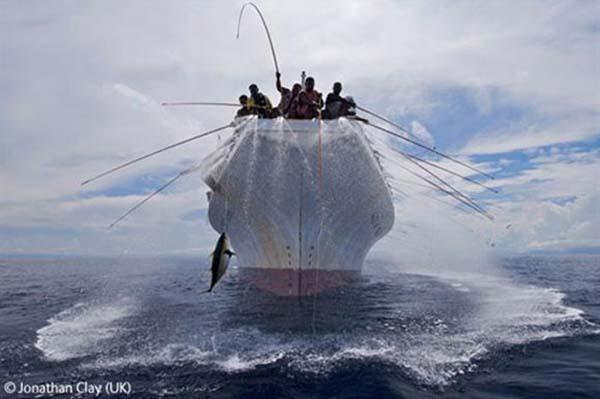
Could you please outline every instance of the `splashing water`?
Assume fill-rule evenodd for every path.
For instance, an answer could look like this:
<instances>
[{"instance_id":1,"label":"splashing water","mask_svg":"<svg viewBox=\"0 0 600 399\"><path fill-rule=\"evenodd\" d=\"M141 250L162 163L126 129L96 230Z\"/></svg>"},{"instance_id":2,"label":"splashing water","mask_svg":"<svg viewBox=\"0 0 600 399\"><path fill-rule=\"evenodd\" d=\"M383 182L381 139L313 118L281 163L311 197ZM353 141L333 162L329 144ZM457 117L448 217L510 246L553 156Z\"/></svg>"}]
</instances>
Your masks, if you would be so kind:
<instances>
[{"instance_id":1,"label":"splashing water","mask_svg":"<svg viewBox=\"0 0 600 399\"><path fill-rule=\"evenodd\" d=\"M557 288L537 286L517 279L490 256L485 238L486 228L470 215L457 214L455 208L431 199L431 193L409 184L402 186L394 171L394 159L373 140L373 145L382 155L382 163L391 176L391 186L404 192L396 205L396 224L390 234L376 245L366 261L363 278L355 284L335 289L308 300L278 297L244 285L233 269L216 295L199 296L196 287L206 285L197 281L198 263L196 259L164 267L147 289L126 300L107 301L106 297L82 299L79 303L49 317L47 324L36 331L36 346L49 362L73 362L86 373L171 368L190 370L210 381L269 369L299 378L324 378L338 371L366 364L393 368L416 384L443 387L453 383L463 374L479 370L480 365L499 357L510 348L559 337L571 337L600 333L600 326L587 319L583 311L565 303L565 294ZM130 287L120 287L107 297L118 297ZM255 179L250 166L248 179ZM286 157L276 157L278 165ZM127 260L120 260L125 271ZM233 149L243 138L236 143L228 143Z\"/></svg>"}]
</instances>

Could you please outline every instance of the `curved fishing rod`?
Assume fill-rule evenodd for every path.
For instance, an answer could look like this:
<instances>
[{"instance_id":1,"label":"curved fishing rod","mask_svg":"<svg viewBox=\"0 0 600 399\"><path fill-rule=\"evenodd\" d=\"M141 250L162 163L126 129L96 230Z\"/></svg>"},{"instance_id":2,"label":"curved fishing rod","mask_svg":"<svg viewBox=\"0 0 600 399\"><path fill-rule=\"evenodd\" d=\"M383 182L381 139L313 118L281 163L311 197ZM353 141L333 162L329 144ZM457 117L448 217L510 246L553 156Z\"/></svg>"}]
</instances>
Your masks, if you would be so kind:
<instances>
[{"instance_id":1,"label":"curved fishing rod","mask_svg":"<svg viewBox=\"0 0 600 399\"><path fill-rule=\"evenodd\" d=\"M109 225L108 228L110 229L132 213L139 208L153 197L168 187L180 178L198 169L200 167L196 165L179 173L165 184L154 191L142 200L136 204L126 212Z\"/></svg>"},{"instance_id":2,"label":"curved fishing rod","mask_svg":"<svg viewBox=\"0 0 600 399\"><path fill-rule=\"evenodd\" d=\"M248 2L243 5L240 11L238 22L236 39L239 39L241 22L242 20L243 13L245 9L248 5L252 6L257 12L261 20L267 35L268 40L270 45L272 56L275 68L277 74L279 74L279 68L275 51L271 36L267 24L261 11L258 6L251 2Z\"/></svg>"},{"instance_id":3,"label":"curved fishing rod","mask_svg":"<svg viewBox=\"0 0 600 399\"><path fill-rule=\"evenodd\" d=\"M124 163L99 174L81 183L82 186L94 181L119 170L126 167L155 155L176 147L187 143L200 138L213 134L231 127L235 126L233 122L224 126L196 135L184 140L175 143L152 152L147 154Z\"/></svg>"},{"instance_id":4,"label":"curved fishing rod","mask_svg":"<svg viewBox=\"0 0 600 399\"><path fill-rule=\"evenodd\" d=\"M493 179L495 178L493 176L483 171L455 158L445 154L435 149L410 139L390 130L377 125L375 125L367 121L360 121L367 125L375 128L393 136L397 137L410 143L442 157L449 160L461 165L473 171Z\"/></svg>"}]
</instances>

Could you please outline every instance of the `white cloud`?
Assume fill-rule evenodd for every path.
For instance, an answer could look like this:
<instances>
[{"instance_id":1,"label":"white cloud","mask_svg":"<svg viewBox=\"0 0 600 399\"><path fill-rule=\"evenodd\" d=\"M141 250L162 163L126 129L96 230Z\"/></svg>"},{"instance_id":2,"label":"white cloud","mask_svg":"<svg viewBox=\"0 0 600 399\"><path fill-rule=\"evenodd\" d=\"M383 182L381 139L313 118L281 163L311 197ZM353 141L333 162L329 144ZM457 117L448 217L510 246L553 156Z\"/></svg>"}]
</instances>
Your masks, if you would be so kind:
<instances>
[{"instance_id":1,"label":"white cloud","mask_svg":"<svg viewBox=\"0 0 600 399\"><path fill-rule=\"evenodd\" d=\"M435 146L434 138L424 125L423 126L420 122L415 120L411 122L411 130L412 134L418 138L421 142L431 147Z\"/></svg>"},{"instance_id":2,"label":"white cloud","mask_svg":"<svg viewBox=\"0 0 600 399\"><path fill-rule=\"evenodd\" d=\"M490 202L490 209L497 216L498 222L496 239L507 248L520 251L535 250L567 250L573 248L600 248L600 153L596 151L586 151L553 153L550 150L548 155L541 155L530 160L532 168L514 176L499 180L493 183L511 194L510 198ZM509 230L502 227L508 224L512 225Z\"/></svg>"},{"instance_id":3,"label":"white cloud","mask_svg":"<svg viewBox=\"0 0 600 399\"><path fill-rule=\"evenodd\" d=\"M584 128L580 126L571 131L569 127L551 127L544 129L533 126L506 132L496 132L474 137L460 152L467 154L495 154L516 151L557 144L571 143L589 139L600 136L599 124L594 127Z\"/></svg>"},{"instance_id":4,"label":"white cloud","mask_svg":"<svg viewBox=\"0 0 600 399\"><path fill-rule=\"evenodd\" d=\"M78 194L109 187L147 171L155 171L201 157L217 144L216 137L175 150L83 190L78 182L117 163L231 120L232 109L161 108L159 102L171 100L235 100L253 80L274 98L272 63L261 24L251 12L245 16L240 40L234 38L240 2L96 2L36 3L6 2L0 3L0 152L0 227L30 229L2 244L3 252L16 248L102 252L121 247L136 251L160 248L167 250L195 247L196 230L177 218L181 210L201 206L203 194L199 180L180 184L174 193L158 198L127 225L129 235L114 234L107 242L94 238L109 237L98 229L127 206L130 198L79 199ZM391 1L371 2L264 2L260 4L269 22L286 85L297 79L303 69L316 76L319 87L325 91L333 81L342 80L346 91L360 103L388 115L420 121L412 128L437 138L443 133L433 129L428 119L439 110L440 102L430 94L438 89L466 88L474 97L480 113L492 118L499 102L513 104L526 112L516 124L499 130L465 132L466 152L489 154L583 140L598 134L600 101L598 83L598 57L597 4L593 2L497 2L475 7L472 2L399 2ZM502 183L523 198L507 216L514 217L541 198L534 192L537 188L553 195L563 191L590 192L596 183L578 178L591 170L588 164L577 162L571 166L546 164ZM551 242L554 236L544 237L542 222L540 230L520 237L525 243ZM575 221L567 239L586 241L590 231ZM528 191L532 176L550 174L552 182ZM570 215L591 212L577 200L568 207ZM33 233L61 227L69 230L62 235Z\"/></svg>"}]
</instances>

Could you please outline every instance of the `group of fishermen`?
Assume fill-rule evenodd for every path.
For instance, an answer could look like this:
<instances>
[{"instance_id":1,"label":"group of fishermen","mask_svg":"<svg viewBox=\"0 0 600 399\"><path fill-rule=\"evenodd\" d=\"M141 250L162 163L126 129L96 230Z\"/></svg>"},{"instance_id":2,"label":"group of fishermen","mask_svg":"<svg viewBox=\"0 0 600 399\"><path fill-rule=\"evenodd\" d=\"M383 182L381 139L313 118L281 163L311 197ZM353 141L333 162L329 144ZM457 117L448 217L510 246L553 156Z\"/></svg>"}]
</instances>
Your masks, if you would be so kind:
<instances>
[{"instance_id":1,"label":"group of fishermen","mask_svg":"<svg viewBox=\"0 0 600 399\"><path fill-rule=\"evenodd\" d=\"M334 119L344 116L354 116L356 104L351 97L341 97L342 85L339 81L333 84L332 92L328 94L324 104L321 92L315 91L315 81L313 77L307 77L304 82L304 86L297 82L289 89L281 84L281 74L276 72L276 88L281 95L281 99L277 107L273 107L268 97L260 91L257 85L253 83L249 86L250 96L244 95L239 96L239 101L242 106L237 112L236 116L241 117L249 115L256 115L260 118L275 118L281 116L291 119L311 119L315 118Z\"/></svg>"}]
</instances>

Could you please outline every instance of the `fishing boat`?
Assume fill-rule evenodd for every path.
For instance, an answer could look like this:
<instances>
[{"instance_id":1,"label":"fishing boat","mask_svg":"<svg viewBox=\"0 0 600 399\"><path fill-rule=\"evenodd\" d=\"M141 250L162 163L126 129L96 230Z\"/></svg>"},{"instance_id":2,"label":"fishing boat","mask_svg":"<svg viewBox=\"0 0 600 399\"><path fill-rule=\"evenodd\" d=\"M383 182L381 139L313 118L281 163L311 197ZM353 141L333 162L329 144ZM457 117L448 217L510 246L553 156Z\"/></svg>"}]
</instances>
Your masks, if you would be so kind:
<instances>
[{"instance_id":1,"label":"fishing boat","mask_svg":"<svg viewBox=\"0 0 600 399\"><path fill-rule=\"evenodd\" d=\"M227 232L238 255L241 274L257 286L281 295L309 295L344 283L354 278L361 271L364 260L370 248L390 230L394 222L394 209L390 189L359 121L345 118L324 121L318 120L259 119L255 116L243 118L230 138L204 160L202 166L204 182L210 187L208 215L210 223L217 232Z\"/></svg>"},{"instance_id":2,"label":"fishing boat","mask_svg":"<svg viewBox=\"0 0 600 399\"><path fill-rule=\"evenodd\" d=\"M493 176L461 160L441 152L422 142L408 130L391 120L352 102L355 109L383 122L393 130L376 124L354 114L327 120L320 118L298 120L281 117L269 119L251 115L239 118L230 123L190 137L118 165L81 183L85 185L163 152L231 128L234 133L198 164L185 169L130 208L108 227L113 227L152 198L186 175L201 170L209 191L208 219L211 225L219 234L227 233L239 258L240 274L256 286L280 295L310 295L353 281L361 270L366 256L373 245L390 231L394 223L394 208L391 187L384 177L383 169L363 127L370 127L477 174L489 178ZM471 198L431 170L433 168L496 193L495 189L477 180L406 150L394 146L393 151L406 164L403 169L438 192L453 198L463 207L491 220L491 215ZM251 2L242 6L238 22L238 36L244 10L249 5L259 15L268 38L276 76L280 75L277 59L269 29L259 8ZM163 106L215 106L240 107L239 103L217 102L164 102Z\"/></svg>"}]
</instances>

